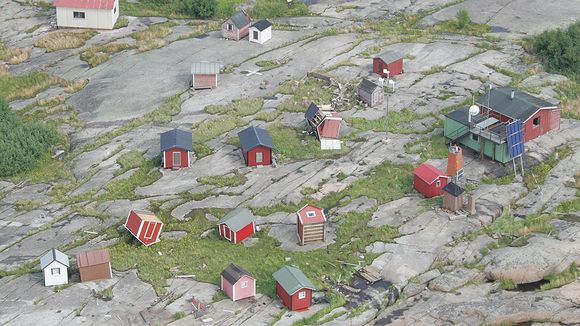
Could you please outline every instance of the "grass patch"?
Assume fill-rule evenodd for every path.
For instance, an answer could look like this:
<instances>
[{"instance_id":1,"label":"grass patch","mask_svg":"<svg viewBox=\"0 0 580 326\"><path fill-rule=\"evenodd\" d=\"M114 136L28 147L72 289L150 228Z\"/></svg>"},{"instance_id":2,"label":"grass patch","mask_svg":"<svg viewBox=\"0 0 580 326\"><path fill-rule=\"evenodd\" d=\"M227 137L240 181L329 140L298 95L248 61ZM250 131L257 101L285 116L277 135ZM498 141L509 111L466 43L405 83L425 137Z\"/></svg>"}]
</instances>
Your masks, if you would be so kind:
<instances>
[{"instance_id":1,"label":"grass patch","mask_svg":"<svg viewBox=\"0 0 580 326\"><path fill-rule=\"evenodd\" d=\"M28 199L21 199L17 201L16 201L14 206L16 210L17 211L21 212L22 211L28 212L38 208L43 204L40 202Z\"/></svg>"},{"instance_id":2,"label":"grass patch","mask_svg":"<svg viewBox=\"0 0 580 326\"><path fill-rule=\"evenodd\" d=\"M433 128L423 131L418 131L403 125L414 121L421 120L429 115L421 115L407 108L400 111L389 112L389 132L402 134L419 133L425 133L431 131ZM386 118L384 117L379 119L371 120L364 118L356 117L352 118L346 119L347 123L352 127L362 131L368 131L370 130L378 132L382 132L386 131Z\"/></svg>"},{"instance_id":3,"label":"grass patch","mask_svg":"<svg viewBox=\"0 0 580 326\"><path fill-rule=\"evenodd\" d=\"M480 181L483 184L488 184L505 185L513 183L515 179L514 175L510 173L502 177L487 176L483 176Z\"/></svg>"},{"instance_id":4,"label":"grass patch","mask_svg":"<svg viewBox=\"0 0 580 326\"><path fill-rule=\"evenodd\" d=\"M113 27L113 29L118 29L126 27L129 25L129 21L128 18L124 17L119 17Z\"/></svg>"},{"instance_id":5,"label":"grass patch","mask_svg":"<svg viewBox=\"0 0 580 326\"><path fill-rule=\"evenodd\" d=\"M235 100L231 103L227 105L209 105L205 107L205 111L210 114L217 114L221 115L223 114L240 117L252 115L260 111L263 105L263 100L260 98L253 99L241 99Z\"/></svg>"},{"instance_id":6,"label":"grass patch","mask_svg":"<svg viewBox=\"0 0 580 326\"><path fill-rule=\"evenodd\" d=\"M97 201L103 201L121 199L126 199L135 200L140 198L134 191L137 187L149 185L158 180L162 176L158 169L161 160L160 155L149 160L143 160L137 171L133 173L130 177L111 181L104 186L106 193L96 198Z\"/></svg>"},{"instance_id":7,"label":"grass patch","mask_svg":"<svg viewBox=\"0 0 580 326\"><path fill-rule=\"evenodd\" d=\"M345 305L347 301L345 296L341 293L334 290L332 290L325 293L325 296L328 303L328 306L318 311L314 314L306 318L300 320L294 323L293 326L318 325L322 323L318 323L319 319L330 313L332 311L337 308Z\"/></svg>"},{"instance_id":8,"label":"grass patch","mask_svg":"<svg viewBox=\"0 0 580 326\"><path fill-rule=\"evenodd\" d=\"M562 110L562 118L568 118L573 119L580 120L580 84L576 82L572 81L567 81L557 85L555 89L556 89L560 101L560 105L559 105Z\"/></svg>"},{"instance_id":9,"label":"grass patch","mask_svg":"<svg viewBox=\"0 0 580 326\"><path fill-rule=\"evenodd\" d=\"M256 66L260 67L259 72L263 72L275 69L287 63L290 59L284 59L280 60L264 60L255 62Z\"/></svg>"},{"instance_id":10,"label":"grass patch","mask_svg":"<svg viewBox=\"0 0 580 326\"><path fill-rule=\"evenodd\" d=\"M258 112L255 116L255 120L259 120L267 122L271 122L281 115L281 112L276 110L272 110L274 111L262 111Z\"/></svg>"},{"instance_id":11,"label":"grass patch","mask_svg":"<svg viewBox=\"0 0 580 326\"><path fill-rule=\"evenodd\" d=\"M444 67L439 65L434 65L428 70L421 73L426 76L429 75L441 72L442 70L443 72Z\"/></svg>"},{"instance_id":12,"label":"grass patch","mask_svg":"<svg viewBox=\"0 0 580 326\"><path fill-rule=\"evenodd\" d=\"M222 118L218 118L201 122L194 125L192 133L193 143L200 143L211 140L232 130L243 126L247 125L247 121L244 120L239 117L226 116Z\"/></svg>"},{"instance_id":13,"label":"grass patch","mask_svg":"<svg viewBox=\"0 0 580 326\"><path fill-rule=\"evenodd\" d=\"M304 160L316 158L320 159L327 158L337 158L342 156L349 152L349 148L343 145L340 150L321 150L319 141L314 136L303 134L301 129L292 128L279 124L275 124L268 127L275 146L274 151L286 158L292 160Z\"/></svg>"},{"instance_id":14,"label":"grass patch","mask_svg":"<svg viewBox=\"0 0 580 326\"><path fill-rule=\"evenodd\" d=\"M429 159L442 159L447 157L448 153L448 147L445 141L445 137L441 134L437 134L432 136L428 138L424 138L410 142L406 143L404 146L406 153L413 154L420 154L421 160L425 161Z\"/></svg>"},{"instance_id":15,"label":"grass patch","mask_svg":"<svg viewBox=\"0 0 580 326\"><path fill-rule=\"evenodd\" d=\"M336 7L335 11L338 13L339 13L345 10L351 10L358 9L359 7L355 5L343 5Z\"/></svg>"},{"instance_id":16,"label":"grass patch","mask_svg":"<svg viewBox=\"0 0 580 326\"><path fill-rule=\"evenodd\" d=\"M97 35L97 31L74 32L64 31L60 30L62 31L57 31L46 34L39 38L33 41L33 45L40 48L45 48L47 52L51 52L64 49L77 48L84 46L87 41L94 36Z\"/></svg>"},{"instance_id":17,"label":"grass patch","mask_svg":"<svg viewBox=\"0 0 580 326\"><path fill-rule=\"evenodd\" d=\"M497 218L487 227L483 228L483 232L490 236L494 234L509 237L505 240L509 241L503 245L511 244L511 236L525 236L531 233L543 233L550 234L557 233L557 229L549 223L553 218L553 216L548 214L536 215L529 215L524 219L517 219L512 216L510 211L505 208L501 215Z\"/></svg>"},{"instance_id":18,"label":"grass patch","mask_svg":"<svg viewBox=\"0 0 580 326\"><path fill-rule=\"evenodd\" d=\"M166 17L172 19L191 19L191 16L182 12L182 6L180 1L171 0L165 1L145 0L137 2L130 2L126 0L120 0L120 13L125 16L146 17Z\"/></svg>"},{"instance_id":19,"label":"grass patch","mask_svg":"<svg viewBox=\"0 0 580 326\"><path fill-rule=\"evenodd\" d=\"M180 40L193 38L211 31L220 30L221 26L220 22L214 21L208 21L201 24L196 24L194 25L192 30L187 32L182 33L180 34L178 39Z\"/></svg>"},{"instance_id":20,"label":"grass patch","mask_svg":"<svg viewBox=\"0 0 580 326\"><path fill-rule=\"evenodd\" d=\"M167 36L172 33L172 28L178 24L174 22L165 22L163 23L155 24L151 25L146 29L142 31L132 33L130 36L135 39L137 44L137 48L139 52L145 52L150 50L159 48L163 47L168 44L168 41L164 39Z\"/></svg>"},{"instance_id":21,"label":"grass patch","mask_svg":"<svg viewBox=\"0 0 580 326\"><path fill-rule=\"evenodd\" d=\"M64 84L64 80L60 78L52 76L44 72L34 71L32 72L20 75L12 75L8 74L4 75L0 75L0 96L8 101L14 101L14 100L30 98L35 96L42 91L52 86Z\"/></svg>"},{"instance_id":22,"label":"grass patch","mask_svg":"<svg viewBox=\"0 0 580 326\"><path fill-rule=\"evenodd\" d=\"M193 150L198 160L199 159L214 154L214 150L210 147L206 145L203 143L193 143Z\"/></svg>"},{"instance_id":23,"label":"grass patch","mask_svg":"<svg viewBox=\"0 0 580 326\"><path fill-rule=\"evenodd\" d=\"M21 63L29 59L30 53L30 49L24 49L16 47L6 47L4 43L0 42L0 61L3 61L13 65Z\"/></svg>"},{"instance_id":24,"label":"grass patch","mask_svg":"<svg viewBox=\"0 0 580 326\"><path fill-rule=\"evenodd\" d=\"M544 276L544 280L548 281L548 283L541 285L540 289L542 291L561 287L567 284L574 282L580 275L579 269L575 263L571 263L573 264L566 270L559 274Z\"/></svg>"},{"instance_id":25,"label":"grass patch","mask_svg":"<svg viewBox=\"0 0 580 326\"><path fill-rule=\"evenodd\" d=\"M220 188L225 187L233 187L243 185L247 180L246 176L237 169L234 173L228 175L206 176L200 177L196 180L201 184L210 185Z\"/></svg>"},{"instance_id":26,"label":"grass patch","mask_svg":"<svg viewBox=\"0 0 580 326\"><path fill-rule=\"evenodd\" d=\"M173 314L173 318L174 320L178 320L183 318L187 315L186 312L182 311L179 311Z\"/></svg>"},{"instance_id":27,"label":"grass patch","mask_svg":"<svg viewBox=\"0 0 580 326\"><path fill-rule=\"evenodd\" d=\"M26 30L25 31L26 34L30 34L34 32L44 25L44 24L40 23L42 24L37 24L31 27Z\"/></svg>"},{"instance_id":28,"label":"grass patch","mask_svg":"<svg viewBox=\"0 0 580 326\"><path fill-rule=\"evenodd\" d=\"M311 15L307 5L299 1L292 1L292 4L290 6L286 1L272 0L257 0L255 5L253 9L249 13L251 17L256 18L288 17L289 16L307 16Z\"/></svg>"},{"instance_id":29,"label":"grass patch","mask_svg":"<svg viewBox=\"0 0 580 326\"><path fill-rule=\"evenodd\" d=\"M100 291L96 292L95 296L100 299L104 301L110 301L112 300L114 296L113 293L113 289L114 285L109 287L108 287Z\"/></svg>"},{"instance_id":30,"label":"grass patch","mask_svg":"<svg viewBox=\"0 0 580 326\"><path fill-rule=\"evenodd\" d=\"M126 50L131 49L136 49L138 46L134 45L120 43L109 43L105 45L96 45L92 46L80 54L80 59L88 63L90 67L95 67L109 60L110 55Z\"/></svg>"},{"instance_id":31,"label":"grass patch","mask_svg":"<svg viewBox=\"0 0 580 326\"><path fill-rule=\"evenodd\" d=\"M145 160L142 152L134 150L126 152L118 157L117 162L122 168L114 172L116 176L117 176L122 174L129 170L137 168L141 166L145 163Z\"/></svg>"},{"instance_id":32,"label":"grass patch","mask_svg":"<svg viewBox=\"0 0 580 326\"><path fill-rule=\"evenodd\" d=\"M489 50L494 50L498 51L502 49L501 46L497 45L497 44L485 41L481 41L483 42L479 42L476 46L482 49Z\"/></svg>"},{"instance_id":33,"label":"grass patch","mask_svg":"<svg viewBox=\"0 0 580 326\"><path fill-rule=\"evenodd\" d=\"M555 152L542 162L534 166L525 174L524 179L524 183L528 189L528 190L532 190L544 184L547 176L552 169L563 159L571 155L573 151L571 147L567 145L558 147Z\"/></svg>"},{"instance_id":34,"label":"grass patch","mask_svg":"<svg viewBox=\"0 0 580 326\"><path fill-rule=\"evenodd\" d=\"M282 83L276 92L278 93L292 95L292 97L281 103L278 107L278 111L297 112L305 112L309 104L312 102L319 104L325 104L330 103L332 96L332 88L323 82L317 79L311 78L306 78L306 79L299 81L290 80Z\"/></svg>"},{"instance_id":35,"label":"grass patch","mask_svg":"<svg viewBox=\"0 0 580 326\"><path fill-rule=\"evenodd\" d=\"M513 290L517 288L517 286L512 280L508 279L500 279L499 282L500 287L505 290Z\"/></svg>"},{"instance_id":36,"label":"grass patch","mask_svg":"<svg viewBox=\"0 0 580 326\"><path fill-rule=\"evenodd\" d=\"M457 20L447 20L433 27L433 31L436 33L450 33L470 35L477 36L482 36L487 33L491 32L490 26L483 24L478 24L471 22L469 24L462 28L459 26Z\"/></svg>"}]
</instances>

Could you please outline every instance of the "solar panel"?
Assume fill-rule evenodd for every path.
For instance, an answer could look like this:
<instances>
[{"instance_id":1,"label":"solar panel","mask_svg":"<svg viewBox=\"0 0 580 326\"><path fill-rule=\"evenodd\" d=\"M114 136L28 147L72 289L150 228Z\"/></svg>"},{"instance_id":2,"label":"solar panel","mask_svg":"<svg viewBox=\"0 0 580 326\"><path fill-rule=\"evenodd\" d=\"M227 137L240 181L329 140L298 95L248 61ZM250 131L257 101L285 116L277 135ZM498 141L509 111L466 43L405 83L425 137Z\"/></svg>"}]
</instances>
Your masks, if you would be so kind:
<instances>
[{"instance_id":1,"label":"solar panel","mask_svg":"<svg viewBox=\"0 0 580 326\"><path fill-rule=\"evenodd\" d=\"M507 136L507 141L509 149L509 153L511 160L524 154L524 139L523 126L521 120L516 120L506 126Z\"/></svg>"}]
</instances>

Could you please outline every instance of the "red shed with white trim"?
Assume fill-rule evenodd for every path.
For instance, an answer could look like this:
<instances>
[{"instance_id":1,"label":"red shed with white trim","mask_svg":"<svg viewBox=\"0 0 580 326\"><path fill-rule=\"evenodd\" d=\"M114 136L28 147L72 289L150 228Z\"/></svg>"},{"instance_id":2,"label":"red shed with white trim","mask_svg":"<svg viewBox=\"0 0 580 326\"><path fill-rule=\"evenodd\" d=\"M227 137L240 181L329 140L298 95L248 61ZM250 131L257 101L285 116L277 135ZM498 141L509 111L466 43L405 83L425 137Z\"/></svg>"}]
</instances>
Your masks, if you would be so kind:
<instances>
[{"instance_id":1,"label":"red shed with white trim","mask_svg":"<svg viewBox=\"0 0 580 326\"><path fill-rule=\"evenodd\" d=\"M252 126L243 130L238 133L241 145L241 149L246 165L251 166L270 165L272 162L272 150L274 146L270 135L267 130Z\"/></svg>"},{"instance_id":2,"label":"red shed with white trim","mask_svg":"<svg viewBox=\"0 0 580 326\"><path fill-rule=\"evenodd\" d=\"M299 311L307 309L312 305L312 292L315 288L311 281L297 268L289 266L284 266L273 274L273 276L276 281L276 291L277 295L285 306L290 310L295 311Z\"/></svg>"},{"instance_id":3,"label":"red shed with white trim","mask_svg":"<svg viewBox=\"0 0 580 326\"><path fill-rule=\"evenodd\" d=\"M176 169L186 167L190 167L191 162L190 157L193 150L192 143L192 134L191 132L178 129L175 129L165 132L160 135L160 149L162 153L162 157L163 167L167 169Z\"/></svg>"},{"instance_id":4,"label":"red shed with white trim","mask_svg":"<svg viewBox=\"0 0 580 326\"><path fill-rule=\"evenodd\" d=\"M147 246L151 245L160 241L159 237L164 223L153 213L149 211L139 210L131 210L124 225L125 228L137 239L144 245Z\"/></svg>"},{"instance_id":5,"label":"red shed with white trim","mask_svg":"<svg viewBox=\"0 0 580 326\"><path fill-rule=\"evenodd\" d=\"M326 217L322 208L308 204L301 208L297 213L297 230L299 239L301 245L317 242L325 242L325 227Z\"/></svg>"},{"instance_id":6,"label":"red shed with white trim","mask_svg":"<svg viewBox=\"0 0 580 326\"><path fill-rule=\"evenodd\" d=\"M448 182L448 177L441 171L435 167L427 163L423 163L414 170L414 188L428 198L441 195L443 192L443 188Z\"/></svg>"},{"instance_id":7,"label":"red shed with white trim","mask_svg":"<svg viewBox=\"0 0 580 326\"><path fill-rule=\"evenodd\" d=\"M240 242L251 235L255 232L255 221L256 219L249 209L245 208L237 208L225 215L218 223L219 235L236 244Z\"/></svg>"},{"instance_id":8,"label":"red shed with white trim","mask_svg":"<svg viewBox=\"0 0 580 326\"><path fill-rule=\"evenodd\" d=\"M388 51L380 54L377 57L373 58L373 72L383 77L393 77L404 72L403 63L403 56L395 52ZM384 72L386 70L390 71L388 75Z\"/></svg>"}]
</instances>

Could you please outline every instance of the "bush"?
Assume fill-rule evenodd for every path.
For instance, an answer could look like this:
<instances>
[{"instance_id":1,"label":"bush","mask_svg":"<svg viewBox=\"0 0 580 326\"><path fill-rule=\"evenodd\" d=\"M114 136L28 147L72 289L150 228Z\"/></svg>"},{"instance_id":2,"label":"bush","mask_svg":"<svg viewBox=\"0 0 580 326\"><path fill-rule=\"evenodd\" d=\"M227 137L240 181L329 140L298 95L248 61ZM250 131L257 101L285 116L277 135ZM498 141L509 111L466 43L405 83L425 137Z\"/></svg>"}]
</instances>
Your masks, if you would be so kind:
<instances>
[{"instance_id":1,"label":"bush","mask_svg":"<svg viewBox=\"0 0 580 326\"><path fill-rule=\"evenodd\" d=\"M59 138L56 130L45 125L39 122L23 123L17 115L12 111L7 103L4 99L0 98L0 154L0 177L10 177L22 172L28 171L34 168L38 160L49 150L50 146L56 143Z\"/></svg>"},{"instance_id":2,"label":"bush","mask_svg":"<svg viewBox=\"0 0 580 326\"><path fill-rule=\"evenodd\" d=\"M566 29L559 29L550 31L546 31L532 39L528 41L528 49L533 53L539 56L543 59L544 64L548 70L566 75L580 83L580 21L571 25Z\"/></svg>"},{"instance_id":3,"label":"bush","mask_svg":"<svg viewBox=\"0 0 580 326\"><path fill-rule=\"evenodd\" d=\"M217 0L184 0L183 3L185 13L192 15L195 17L203 18L207 18L211 17L215 15L217 11Z\"/></svg>"},{"instance_id":4,"label":"bush","mask_svg":"<svg viewBox=\"0 0 580 326\"><path fill-rule=\"evenodd\" d=\"M469 14L466 10L462 9L458 11L456 15L457 22L457 26L459 29L463 29L470 25L471 21Z\"/></svg>"}]
</instances>

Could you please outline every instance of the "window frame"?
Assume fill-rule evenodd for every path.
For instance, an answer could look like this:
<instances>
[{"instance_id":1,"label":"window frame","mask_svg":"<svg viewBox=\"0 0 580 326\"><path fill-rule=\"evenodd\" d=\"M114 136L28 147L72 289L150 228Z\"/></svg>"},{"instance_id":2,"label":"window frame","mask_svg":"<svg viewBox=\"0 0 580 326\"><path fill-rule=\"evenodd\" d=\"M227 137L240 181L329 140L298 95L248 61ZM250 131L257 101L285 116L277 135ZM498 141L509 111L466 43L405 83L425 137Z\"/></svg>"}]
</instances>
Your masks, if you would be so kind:
<instances>
[{"instance_id":1,"label":"window frame","mask_svg":"<svg viewBox=\"0 0 580 326\"><path fill-rule=\"evenodd\" d=\"M472 133L471 135L471 139L476 142L479 142L480 141L479 137L480 136Z\"/></svg>"},{"instance_id":2,"label":"window frame","mask_svg":"<svg viewBox=\"0 0 580 326\"><path fill-rule=\"evenodd\" d=\"M247 281L243 281L242 283L241 281L240 288L241 288L243 289L248 287L249 286L249 282Z\"/></svg>"},{"instance_id":3,"label":"window frame","mask_svg":"<svg viewBox=\"0 0 580 326\"><path fill-rule=\"evenodd\" d=\"M306 296L306 292L304 289L303 291L299 291L298 294L298 299L301 300L306 299L307 295Z\"/></svg>"},{"instance_id":4,"label":"window frame","mask_svg":"<svg viewBox=\"0 0 580 326\"><path fill-rule=\"evenodd\" d=\"M541 124L541 118L539 115L538 117L534 118L532 122L532 126L535 128L539 127ZM537 125L536 123L537 120Z\"/></svg>"},{"instance_id":5,"label":"window frame","mask_svg":"<svg viewBox=\"0 0 580 326\"><path fill-rule=\"evenodd\" d=\"M226 28L228 31L232 31L234 30L233 25L234 24L228 23L226 24Z\"/></svg>"},{"instance_id":6,"label":"window frame","mask_svg":"<svg viewBox=\"0 0 580 326\"><path fill-rule=\"evenodd\" d=\"M259 32L255 30L254 30L252 34L253 34L253 39L255 40L259 40Z\"/></svg>"},{"instance_id":7,"label":"window frame","mask_svg":"<svg viewBox=\"0 0 580 326\"><path fill-rule=\"evenodd\" d=\"M60 268L56 267L58 268L51 268L51 275L61 275L60 270Z\"/></svg>"},{"instance_id":8,"label":"window frame","mask_svg":"<svg viewBox=\"0 0 580 326\"><path fill-rule=\"evenodd\" d=\"M317 215L315 211L307 211L306 214L307 217L312 218L316 217L316 215Z\"/></svg>"},{"instance_id":9,"label":"window frame","mask_svg":"<svg viewBox=\"0 0 580 326\"><path fill-rule=\"evenodd\" d=\"M436 180L436 186L437 188L441 187L441 183L442 184L440 179Z\"/></svg>"},{"instance_id":10,"label":"window frame","mask_svg":"<svg viewBox=\"0 0 580 326\"><path fill-rule=\"evenodd\" d=\"M255 159L256 163L263 163L264 161L264 157L263 152L258 151L255 155Z\"/></svg>"},{"instance_id":11,"label":"window frame","mask_svg":"<svg viewBox=\"0 0 580 326\"><path fill-rule=\"evenodd\" d=\"M86 19L86 13L82 11L73 11L73 19Z\"/></svg>"}]
</instances>

